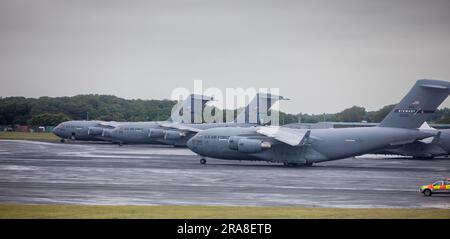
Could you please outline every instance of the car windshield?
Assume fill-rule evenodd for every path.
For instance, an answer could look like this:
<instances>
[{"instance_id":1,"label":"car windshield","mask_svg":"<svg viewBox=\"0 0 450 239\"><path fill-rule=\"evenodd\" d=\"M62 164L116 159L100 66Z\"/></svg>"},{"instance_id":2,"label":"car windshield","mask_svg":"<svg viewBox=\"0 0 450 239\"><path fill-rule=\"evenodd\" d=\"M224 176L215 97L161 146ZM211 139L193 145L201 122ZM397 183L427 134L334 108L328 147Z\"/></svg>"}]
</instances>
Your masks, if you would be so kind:
<instances>
[{"instance_id":1,"label":"car windshield","mask_svg":"<svg viewBox=\"0 0 450 239\"><path fill-rule=\"evenodd\" d=\"M440 186L444 183L441 181L437 181L439 182L436 182L432 185L435 186Z\"/></svg>"}]
</instances>

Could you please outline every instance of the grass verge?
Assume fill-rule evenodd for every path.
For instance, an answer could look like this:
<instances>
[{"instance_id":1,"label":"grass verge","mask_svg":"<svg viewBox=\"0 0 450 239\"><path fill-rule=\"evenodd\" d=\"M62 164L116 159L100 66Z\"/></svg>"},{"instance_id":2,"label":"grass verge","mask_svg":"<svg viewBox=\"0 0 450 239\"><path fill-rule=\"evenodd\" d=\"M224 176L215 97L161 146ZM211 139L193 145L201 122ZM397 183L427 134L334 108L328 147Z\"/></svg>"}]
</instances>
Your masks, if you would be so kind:
<instances>
[{"instance_id":1,"label":"grass verge","mask_svg":"<svg viewBox=\"0 0 450 239\"><path fill-rule=\"evenodd\" d=\"M176 219L217 218L229 218L233 219L246 218L256 219L263 218L315 218L366 219L432 219L437 218L446 219L450 219L450 209L406 209L378 208L361 208L356 209L340 208L312 208L290 207L253 207L231 206L116 206L94 205L30 205L4 204L0 206L0 219L7 219L28 218L26 219L45 218L57 219L59 218L68 219L87 219L91 218L100 219L129 218L137 218L160 219L172 218Z\"/></svg>"},{"instance_id":2,"label":"grass verge","mask_svg":"<svg viewBox=\"0 0 450 239\"><path fill-rule=\"evenodd\" d=\"M46 133L48 132L42 133L38 133L20 132L0 132L0 139L4 139L23 140L27 140L46 141L58 141L59 139L57 136L52 133Z\"/></svg>"}]
</instances>

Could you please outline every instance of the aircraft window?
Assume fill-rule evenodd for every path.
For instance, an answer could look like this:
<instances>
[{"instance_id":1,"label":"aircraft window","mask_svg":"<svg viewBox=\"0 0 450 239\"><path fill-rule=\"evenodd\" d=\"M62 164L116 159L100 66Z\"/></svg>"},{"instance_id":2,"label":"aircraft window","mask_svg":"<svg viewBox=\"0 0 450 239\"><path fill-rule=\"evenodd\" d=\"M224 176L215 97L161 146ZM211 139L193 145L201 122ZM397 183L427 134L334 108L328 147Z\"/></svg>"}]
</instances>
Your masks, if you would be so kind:
<instances>
[{"instance_id":1,"label":"aircraft window","mask_svg":"<svg viewBox=\"0 0 450 239\"><path fill-rule=\"evenodd\" d=\"M437 182L436 182L432 185L435 186L442 186L443 182L441 181Z\"/></svg>"}]
</instances>

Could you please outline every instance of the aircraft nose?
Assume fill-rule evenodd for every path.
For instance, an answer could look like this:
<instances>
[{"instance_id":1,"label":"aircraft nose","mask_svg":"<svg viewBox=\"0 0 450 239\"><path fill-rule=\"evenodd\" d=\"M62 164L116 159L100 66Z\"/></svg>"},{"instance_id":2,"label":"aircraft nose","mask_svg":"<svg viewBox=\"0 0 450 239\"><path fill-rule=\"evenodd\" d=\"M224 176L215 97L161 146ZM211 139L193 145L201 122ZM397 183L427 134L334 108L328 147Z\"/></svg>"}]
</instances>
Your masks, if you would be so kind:
<instances>
[{"instance_id":1,"label":"aircraft nose","mask_svg":"<svg viewBox=\"0 0 450 239\"><path fill-rule=\"evenodd\" d=\"M57 126L52 130L53 134L58 135L58 134L60 131L60 125Z\"/></svg>"}]
</instances>

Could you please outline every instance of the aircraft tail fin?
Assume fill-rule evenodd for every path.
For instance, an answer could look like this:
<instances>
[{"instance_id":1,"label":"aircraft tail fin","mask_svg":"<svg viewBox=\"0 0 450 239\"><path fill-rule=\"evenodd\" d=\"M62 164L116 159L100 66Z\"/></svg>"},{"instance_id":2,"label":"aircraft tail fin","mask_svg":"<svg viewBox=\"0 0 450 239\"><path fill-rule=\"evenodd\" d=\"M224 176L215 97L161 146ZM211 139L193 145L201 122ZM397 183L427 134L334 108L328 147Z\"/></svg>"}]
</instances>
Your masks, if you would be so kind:
<instances>
[{"instance_id":1,"label":"aircraft tail fin","mask_svg":"<svg viewBox=\"0 0 450 239\"><path fill-rule=\"evenodd\" d=\"M252 123L261 124L261 120L267 117L269 109L279 100L290 100L284 97L269 93L257 93L256 95L249 103L237 116L234 122L241 123Z\"/></svg>"},{"instance_id":2,"label":"aircraft tail fin","mask_svg":"<svg viewBox=\"0 0 450 239\"><path fill-rule=\"evenodd\" d=\"M425 79L421 80L418 80L406 96L393 109L383 120L378 127L391 127L400 128L417 129L434 113L440 104L447 98L450 93L450 82L437 80L430 80Z\"/></svg>"},{"instance_id":3,"label":"aircraft tail fin","mask_svg":"<svg viewBox=\"0 0 450 239\"><path fill-rule=\"evenodd\" d=\"M205 107L206 103L213 100L213 98L207 96L195 94L191 94L183 101L179 102L172 108L171 115L167 121L177 123L203 123L203 108Z\"/></svg>"}]
</instances>

